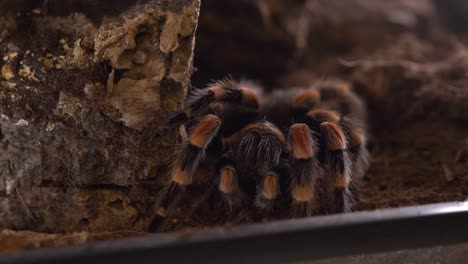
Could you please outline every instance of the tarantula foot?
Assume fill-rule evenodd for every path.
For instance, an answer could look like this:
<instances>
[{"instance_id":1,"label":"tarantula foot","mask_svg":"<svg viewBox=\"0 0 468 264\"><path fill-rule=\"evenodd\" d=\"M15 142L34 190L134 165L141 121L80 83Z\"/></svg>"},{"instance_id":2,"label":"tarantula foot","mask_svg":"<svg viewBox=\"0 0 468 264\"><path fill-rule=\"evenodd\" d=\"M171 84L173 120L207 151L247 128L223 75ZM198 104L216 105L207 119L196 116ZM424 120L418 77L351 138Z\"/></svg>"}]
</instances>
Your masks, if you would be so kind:
<instances>
[{"instance_id":1,"label":"tarantula foot","mask_svg":"<svg viewBox=\"0 0 468 264\"><path fill-rule=\"evenodd\" d=\"M257 194L255 198L255 207L265 212L272 212L275 208L277 204L279 198L280 192L279 175L272 171L268 171L263 177L258 187Z\"/></svg>"},{"instance_id":2,"label":"tarantula foot","mask_svg":"<svg viewBox=\"0 0 468 264\"><path fill-rule=\"evenodd\" d=\"M234 212L241 208L247 207L249 203L248 200L248 196L244 193L240 191L236 192L227 194L225 193L221 193L222 202L222 206L231 212Z\"/></svg>"},{"instance_id":3,"label":"tarantula foot","mask_svg":"<svg viewBox=\"0 0 468 264\"><path fill-rule=\"evenodd\" d=\"M239 186L237 174L236 170L231 165L227 165L222 167L220 171L220 176L218 186L218 188L222 198L222 200L227 207L231 211L240 208L247 204L248 197L242 191Z\"/></svg>"},{"instance_id":4,"label":"tarantula foot","mask_svg":"<svg viewBox=\"0 0 468 264\"><path fill-rule=\"evenodd\" d=\"M315 203L313 202L296 202L292 204L290 208L290 213L291 217L306 217L314 215L317 212Z\"/></svg>"},{"instance_id":5,"label":"tarantula foot","mask_svg":"<svg viewBox=\"0 0 468 264\"><path fill-rule=\"evenodd\" d=\"M343 213L350 212L351 210L351 204L352 204L350 195L350 191L346 188L336 188L334 191L334 197L335 205L333 209L334 209L334 213Z\"/></svg>"},{"instance_id":6,"label":"tarantula foot","mask_svg":"<svg viewBox=\"0 0 468 264\"><path fill-rule=\"evenodd\" d=\"M315 188L311 185L296 185L291 188L291 194L292 202L290 206L291 215L296 217L300 217L311 216L316 212L317 208L316 201Z\"/></svg>"},{"instance_id":7,"label":"tarantula foot","mask_svg":"<svg viewBox=\"0 0 468 264\"><path fill-rule=\"evenodd\" d=\"M164 208L160 208L153 216L149 218L146 224L146 231L149 232L155 232L160 229L161 225L162 227L163 225L167 219L167 213L165 209Z\"/></svg>"}]
</instances>

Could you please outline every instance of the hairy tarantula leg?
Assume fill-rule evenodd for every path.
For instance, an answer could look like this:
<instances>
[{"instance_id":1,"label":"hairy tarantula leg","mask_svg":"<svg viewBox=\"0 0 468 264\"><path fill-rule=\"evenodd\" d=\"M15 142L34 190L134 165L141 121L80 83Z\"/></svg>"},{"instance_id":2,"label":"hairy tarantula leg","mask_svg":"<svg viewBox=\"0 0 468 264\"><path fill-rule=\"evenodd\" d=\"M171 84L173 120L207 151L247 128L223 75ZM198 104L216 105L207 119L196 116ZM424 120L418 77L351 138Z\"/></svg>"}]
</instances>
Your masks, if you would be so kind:
<instances>
[{"instance_id":1,"label":"hairy tarantula leg","mask_svg":"<svg viewBox=\"0 0 468 264\"><path fill-rule=\"evenodd\" d=\"M353 177L361 178L367 169L369 165L369 153L366 146L367 144L367 136L363 127L359 125L355 125L357 121L352 120L347 117L343 117L340 123L342 124L345 133L348 139L348 148L350 152L353 156L352 158L353 162Z\"/></svg>"},{"instance_id":2,"label":"hairy tarantula leg","mask_svg":"<svg viewBox=\"0 0 468 264\"><path fill-rule=\"evenodd\" d=\"M270 170L263 174L258 184L256 197L255 198L255 206L260 209L264 211L269 212L273 211L275 204L280 193L280 187L279 176L280 178L279 172L274 170Z\"/></svg>"},{"instance_id":3,"label":"hairy tarantula leg","mask_svg":"<svg viewBox=\"0 0 468 264\"><path fill-rule=\"evenodd\" d=\"M278 165L282 153L286 145L284 136L278 128L272 124L266 121L260 122L248 125L241 130L236 136L235 134L236 139L229 139L238 142L236 153L238 163L238 166L244 169L254 169L261 172L270 170Z\"/></svg>"},{"instance_id":4,"label":"hairy tarantula leg","mask_svg":"<svg viewBox=\"0 0 468 264\"><path fill-rule=\"evenodd\" d=\"M227 205L230 210L241 207L245 202L247 198L240 188L239 183L237 172L230 158L223 156L218 165L218 171L219 175L218 182L218 188L223 200Z\"/></svg>"},{"instance_id":5,"label":"hairy tarantula leg","mask_svg":"<svg viewBox=\"0 0 468 264\"><path fill-rule=\"evenodd\" d=\"M317 108L312 110L311 110L306 114L306 118L305 119L307 124L313 131L317 131L317 132L321 130L320 126L323 122L327 122L338 123L340 120L340 116L338 112L331 110L321 108Z\"/></svg>"},{"instance_id":6,"label":"hairy tarantula leg","mask_svg":"<svg viewBox=\"0 0 468 264\"><path fill-rule=\"evenodd\" d=\"M317 89L311 88L310 88L303 91L297 95L293 102L292 107L292 114L291 112L293 119L297 122L304 122L303 118L310 109L314 108L320 101L320 93Z\"/></svg>"},{"instance_id":7,"label":"hairy tarantula leg","mask_svg":"<svg viewBox=\"0 0 468 264\"><path fill-rule=\"evenodd\" d=\"M192 184L193 180L193 176L197 170L201 161L203 160L205 154L205 150L209 144L216 135L221 125L221 121L216 115L206 115L198 122L185 142L179 146L173 163L171 166L170 179L163 193L162 197L158 200L156 212L161 218L166 218L170 213L168 212L168 208L175 198L179 196L180 192L186 187Z\"/></svg>"},{"instance_id":8,"label":"hairy tarantula leg","mask_svg":"<svg viewBox=\"0 0 468 264\"><path fill-rule=\"evenodd\" d=\"M359 199L359 193L355 184L355 180L361 179L369 166L369 153L366 146L367 142L367 136L365 130L362 125L356 124L358 122L347 117L343 117L340 123L341 123L344 129L345 134L348 139L348 149L351 154L352 166L352 175L353 181L351 181L350 190L353 195L356 199Z\"/></svg>"},{"instance_id":9,"label":"hairy tarantula leg","mask_svg":"<svg viewBox=\"0 0 468 264\"><path fill-rule=\"evenodd\" d=\"M290 150L290 192L292 200L291 209L291 214L295 216L311 216L317 208L316 180L322 176L322 169L319 164L316 156L318 149L317 144L312 135L312 132L306 124L298 123L291 126L289 130L288 143Z\"/></svg>"},{"instance_id":10,"label":"hairy tarantula leg","mask_svg":"<svg viewBox=\"0 0 468 264\"><path fill-rule=\"evenodd\" d=\"M147 231L151 232L156 230L163 224L170 213L168 210L171 204L177 202L179 199L182 191L182 187L171 181L162 189L160 196L154 207L155 209L155 213L149 220L147 227Z\"/></svg>"},{"instance_id":11,"label":"hairy tarantula leg","mask_svg":"<svg viewBox=\"0 0 468 264\"><path fill-rule=\"evenodd\" d=\"M342 116L351 115L359 119L364 120L365 118L365 106L361 99L353 91L350 83L336 80L330 80L320 83L318 83L316 87L320 92L321 98L322 100L321 107L328 109L332 109L340 112Z\"/></svg>"},{"instance_id":12,"label":"hairy tarantula leg","mask_svg":"<svg viewBox=\"0 0 468 264\"><path fill-rule=\"evenodd\" d=\"M197 90L188 96L188 98L183 109L178 111L166 120L166 126L176 126L182 124L190 118L202 112L208 108L211 103L218 102L226 102L237 103L245 106L246 107L257 109L259 106L259 99L255 92L250 88L246 86L230 80L221 81L215 82L204 89Z\"/></svg>"},{"instance_id":13,"label":"hairy tarantula leg","mask_svg":"<svg viewBox=\"0 0 468 264\"><path fill-rule=\"evenodd\" d=\"M330 122L323 122L321 125L321 129L326 145L327 151L326 155L327 159L327 165L330 172L333 187L332 189L334 197L334 206L333 211L338 213L343 212L349 212L352 201L352 196L349 189L351 181L351 162L347 148L347 141L344 132L338 124Z\"/></svg>"}]
</instances>

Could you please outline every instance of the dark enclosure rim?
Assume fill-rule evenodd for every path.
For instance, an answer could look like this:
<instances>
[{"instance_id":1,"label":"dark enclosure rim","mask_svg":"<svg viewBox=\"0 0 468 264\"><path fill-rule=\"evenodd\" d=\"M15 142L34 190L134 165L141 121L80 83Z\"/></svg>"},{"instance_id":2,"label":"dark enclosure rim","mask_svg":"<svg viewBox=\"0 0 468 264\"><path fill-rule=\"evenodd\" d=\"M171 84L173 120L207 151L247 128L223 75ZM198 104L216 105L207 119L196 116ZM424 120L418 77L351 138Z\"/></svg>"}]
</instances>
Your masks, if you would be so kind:
<instances>
[{"instance_id":1,"label":"dark enclosure rim","mask_svg":"<svg viewBox=\"0 0 468 264\"><path fill-rule=\"evenodd\" d=\"M95 242L73 247L39 249L0 256L0 263L87 263L91 262L108 263L146 263L157 261L181 263L213 263L222 261L222 263L233 263L241 261L259 261L273 263L316 259L339 256L444 245L468 242L468 230L465 226L468 219L468 201L413 206L295 219L284 220L227 227L216 227L203 230L150 235L139 237Z\"/></svg>"}]
</instances>

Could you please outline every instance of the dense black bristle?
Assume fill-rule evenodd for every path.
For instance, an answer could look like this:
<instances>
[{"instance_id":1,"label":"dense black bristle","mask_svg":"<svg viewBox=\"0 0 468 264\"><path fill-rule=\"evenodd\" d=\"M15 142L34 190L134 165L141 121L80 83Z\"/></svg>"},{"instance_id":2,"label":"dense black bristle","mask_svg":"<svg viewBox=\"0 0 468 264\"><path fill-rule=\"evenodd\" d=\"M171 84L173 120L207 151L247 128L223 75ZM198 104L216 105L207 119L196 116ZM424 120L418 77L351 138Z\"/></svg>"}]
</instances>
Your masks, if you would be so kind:
<instances>
[{"instance_id":1,"label":"dense black bristle","mask_svg":"<svg viewBox=\"0 0 468 264\"><path fill-rule=\"evenodd\" d=\"M173 214L173 210L170 210L175 207L173 205L178 203L181 197L181 192L183 191L183 187L171 181L167 185L163 187L158 196L153 206L154 210L154 214L149 220L145 229L150 232L156 232L160 227L166 220L169 217Z\"/></svg>"},{"instance_id":2,"label":"dense black bristle","mask_svg":"<svg viewBox=\"0 0 468 264\"><path fill-rule=\"evenodd\" d=\"M297 160L291 160L290 179L291 183L290 186L303 185L310 186L314 186L317 179L323 177L323 170L316 159L301 159Z\"/></svg>"},{"instance_id":3,"label":"dense black bristle","mask_svg":"<svg viewBox=\"0 0 468 264\"><path fill-rule=\"evenodd\" d=\"M321 131L320 124L321 124L320 121L319 121L315 119L310 117L311 116L307 116L302 119L306 120L304 121L312 131L316 132L318 135L318 140L319 142L321 137L322 138L320 135L322 134L318 133Z\"/></svg>"},{"instance_id":4,"label":"dense black bristle","mask_svg":"<svg viewBox=\"0 0 468 264\"><path fill-rule=\"evenodd\" d=\"M163 126L172 128L180 125L190 120L191 117L199 115L202 113L206 112L210 104L214 101L215 95L211 90L207 89L203 89L199 90L192 91L188 96L183 109L179 110L174 113L170 114L163 122Z\"/></svg>"},{"instance_id":5,"label":"dense black bristle","mask_svg":"<svg viewBox=\"0 0 468 264\"><path fill-rule=\"evenodd\" d=\"M334 213L340 213L349 212L350 210L350 196L349 189L347 188L336 188L334 191Z\"/></svg>"},{"instance_id":6,"label":"dense black bristle","mask_svg":"<svg viewBox=\"0 0 468 264\"><path fill-rule=\"evenodd\" d=\"M351 156L350 154L351 162L351 175L352 179L349 187L350 193L353 197L355 201L359 201L361 198L359 191L359 187L360 181L364 175L369 166L369 153L367 149L364 145L356 146L350 150Z\"/></svg>"},{"instance_id":7,"label":"dense black bristle","mask_svg":"<svg viewBox=\"0 0 468 264\"><path fill-rule=\"evenodd\" d=\"M177 167L181 168L182 170L186 170L190 172L194 172L194 171L198 165L203 159L205 155L205 150L196 146L192 145L188 142L183 144L180 148L180 152L177 156L179 157Z\"/></svg>"},{"instance_id":8,"label":"dense black bristle","mask_svg":"<svg viewBox=\"0 0 468 264\"><path fill-rule=\"evenodd\" d=\"M230 102L236 102L240 103L242 100L243 95L242 94L241 90L234 88L230 87L226 87L228 88L225 88L225 93L222 99L222 100Z\"/></svg>"},{"instance_id":9,"label":"dense black bristle","mask_svg":"<svg viewBox=\"0 0 468 264\"><path fill-rule=\"evenodd\" d=\"M351 170L351 181L349 187L349 193L351 198L351 202L358 201L361 199L358 186L360 180L369 166L369 153L367 149L366 143L365 141L360 144L353 146L349 144L348 148ZM348 139L354 130L360 129L361 133L365 131L365 125L357 119L345 116L341 120L341 126ZM365 133L363 137L368 137Z\"/></svg>"},{"instance_id":10,"label":"dense black bristle","mask_svg":"<svg viewBox=\"0 0 468 264\"><path fill-rule=\"evenodd\" d=\"M332 191L334 196L334 205L331 206L331 211L337 213L343 212L347 212L354 202L353 195L350 191L350 186L337 187L333 186L335 181L336 181L336 177L343 177L348 178L352 183L351 166L351 162L349 154L347 151L338 150L338 151L329 152L327 162L330 175L324 175L330 177L327 180L332 187Z\"/></svg>"},{"instance_id":11,"label":"dense black bristle","mask_svg":"<svg viewBox=\"0 0 468 264\"><path fill-rule=\"evenodd\" d=\"M162 225L163 225L167 218L156 213L148 220L146 227L146 232L155 232L159 230Z\"/></svg>"},{"instance_id":12,"label":"dense black bristle","mask_svg":"<svg viewBox=\"0 0 468 264\"><path fill-rule=\"evenodd\" d=\"M241 167L243 169L251 168L257 161L257 150L256 148L260 140L260 136L255 133L246 133L242 138L237 148L236 153L237 166Z\"/></svg>"},{"instance_id":13,"label":"dense black bristle","mask_svg":"<svg viewBox=\"0 0 468 264\"><path fill-rule=\"evenodd\" d=\"M229 152L226 152L220 156L218 162L217 160L216 169L218 171L222 170L220 169L226 166L233 166L233 162L232 157L233 154L232 151L227 151Z\"/></svg>"},{"instance_id":14,"label":"dense black bristle","mask_svg":"<svg viewBox=\"0 0 468 264\"><path fill-rule=\"evenodd\" d=\"M189 120L192 116L196 116L206 111L209 107L215 100L215 94L209 87L204 89L199 89L191 91L188 95L183 110L180 110L166 118L164 125L172 127L179 125ZM218 101L238 102L237 103L242 101L242 94L240 90L235 88L235 82L228 80L217 82L213 83L210 87L218 86L225 90L225 94ZM190 113L191 116L188 116L187 113Z\"/></svg>"},{"instance_id":15,"label":"dense black bristle","mask_svg":"<svg viewBox=\"0 0 468 264\"><path fill-rule=\"evenodd\" d=\"M182 191L184 187L177 184L171 181L168 185L165 186L161 192L162 194L157 200L158 209L162 207L165 211L168 208L171 203L175 203L179 200L180 196L180 192Z\"/></svg>"},{"instance_id":16,"label":"dense black bristle","mask_svg":"<svg viewBox=\"0 0 468 264\"><path fill-rule=\"evenodd\" d=\"M310 110L310 109L303 107L297 107L291 109L291 117L295 122L296 123L301 123L306 122L306 115Z\"/></svg>"},{"instance_id":17,"label":"dense black bristle","mask_svg":"<svg viewBox=\"0 0 468 264\"><path fill-rule=\"evenodd\" d=\"M235 192L227 194L228 193L219 192L221 196L222 200L222 203L226 206L229 211L232 211L248 206L249 202L249 198L245 193L240 190L235 191Z\"/></svg>"},{"instance_id":18,"label":"dense black bristle","mask_svg":"<svg viewBox=\"0 0 468 264\"><path fill-rule=\"evenodd\" d=\"M358 183L354 180L352 180L349 185L348 190L349 188L350 203L352 204L357 201L360 201L361 197L358 186Z\"/></svg>"},{"instance_id":19,"label":"dense black bristle","mask_svg":"<svg viewBox=\"0 0 468 264\"><path fill-rule=\"evenodd\" d=\"M293 202L290 207L290 216L293 217L305 217L310 216L317 212L317 205L315 201L311 202Z\"/></svg>"},{"instance_id":20,"label":"dense black bristle","mask_svg":"<svg viewBox=\"0 0 468 264\"><path fill-rule=\"evenodd\" d=\"M264 196L260 193L258 193L255 197L255 204L256 208L266 213L270 213L273 212L277 204L276 201L278 199L269 199Z\"/></svg>"},{"instance_id":21,"label":"dense black bristle","mask_svg":"<svg viewBox=\"0 0 468 264\"><path fill-rule=\"evenodd\" d=\"M232 78L231 76L227 76L226 78L219 80L213 80L208 86L210 87L217 86L225 88L233 88L238 87L239 83Z\"/></svg>"},{"instance_id":22,"label":"dense black bristle","mask_svg":"<svg viewBox=\"0 0 468 264\"><path fill-rule=\"evenodd\" d=\"M178 111L168 116L164 121L163 126L168 127L175 127L180 125L187 121L189 117L187 115L184 111Z\"/></svg>"},{"instance_id":23,"label":"dense black bristle","mask_svg":"<svg viewBox=\"0 0 468 264\"><path fill-rule=\"evenodd\" d=\"M341 175L345 174L349 175L350 174L351 162L350 156L347 150L337 150L335 151L330 151L326 156L326 163L328 166L332 174L331 177L336 177L336 175L341 174Z\"/></svg>"},{"instance_id":24,"label":"dense black bristle","mask_svg":"<svg viewBox=\"0 0 468 264\"><path fill-rule=\"evenodd\" d=\"M349 151L352 167L352 174L355 179L358 179L363 178L362 177L369 166L369 152L366 147L365 145L359 145L357 146L351 147Z\"/></svg>"},{"instance_id":25,"label":"dense black bristle","mask_svg":"<svg viewBox=\"0 0 468 264\"><path fill-rule=\"evenodd\" d=\"M263 172L267 170L271 169L278 165L279 161L282 151L282 147L280 142L274 135L268 134L264 135L260 135L256 130L251 132L247 133L242 137L241 141L238 146L236 155L241 167L248 168L257 168L258 172Z\"/></svg>"},{"instance_id":26,"label":"dense black bristle","mask_svg":"<svg viewBox=\"0 0 468 264\"><path fill-rule=\"evenodd\" d=\"M185 108L191 110L193 114L194 113L198 113L206 109L213 102L215 98L215 94L209 89L204 89L200 90L197 90L193 92L192 93L187 99Z\"/></svg>"},{"instance_id":27,"label":"dense black bristle","mask_svg":"<svg viewBox=\"0 0 468 264\"><path fill-rule=\"evenodd\" d=\"M253 108L245 107L241 105L233 104L223 105L222 111L219 116L224 120L228 120L228 122L224 122L220 132L224 136L230 136L237 132L244 127L250 124L257 122L262 119L260 118L258 109Z\"/></svg>"},{"instance_id":28,"label":"dense black bristle","mask_svg":"<svg viewBox=\"0 0 468 264\"><path fill-rule=\"evenodd\" d=\"M271 135L262 136L257 148L257 168L260 168L260 170L268 170L278 165L279 161L282 151L282 147L280 142L275 136Z\"/></svg>"}]
</instances>

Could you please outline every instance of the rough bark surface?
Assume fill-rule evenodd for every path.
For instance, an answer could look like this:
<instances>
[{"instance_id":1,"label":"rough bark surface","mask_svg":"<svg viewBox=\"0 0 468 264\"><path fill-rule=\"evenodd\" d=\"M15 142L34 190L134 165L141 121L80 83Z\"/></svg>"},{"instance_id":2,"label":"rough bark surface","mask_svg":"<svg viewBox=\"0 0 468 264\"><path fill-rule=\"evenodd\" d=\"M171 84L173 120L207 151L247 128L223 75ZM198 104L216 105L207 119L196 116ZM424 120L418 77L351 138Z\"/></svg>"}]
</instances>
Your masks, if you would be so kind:
<instances>
[{"instance_id":1,"label":"rough bark surface","mask_svg":"<svg viewBox=\"0 0 468 264\"><path fill-rule=\"evenodd\" d=\"M174 1L127 1L114 5L111 12L102 12L112 1L83 1L71 3L56 1L44 1L45 6L35 1L19 4L1 2L0 26L0 208L0 228L23 229L50 232L62 232L116 230L143 230L148 204L154 198L147 188L165 165L174 138L172 134L156 135L156 129L163 115L179 107L184 98L191 74L195 32L200 4L198 0Z\"/></svg>"}]
</instances>

